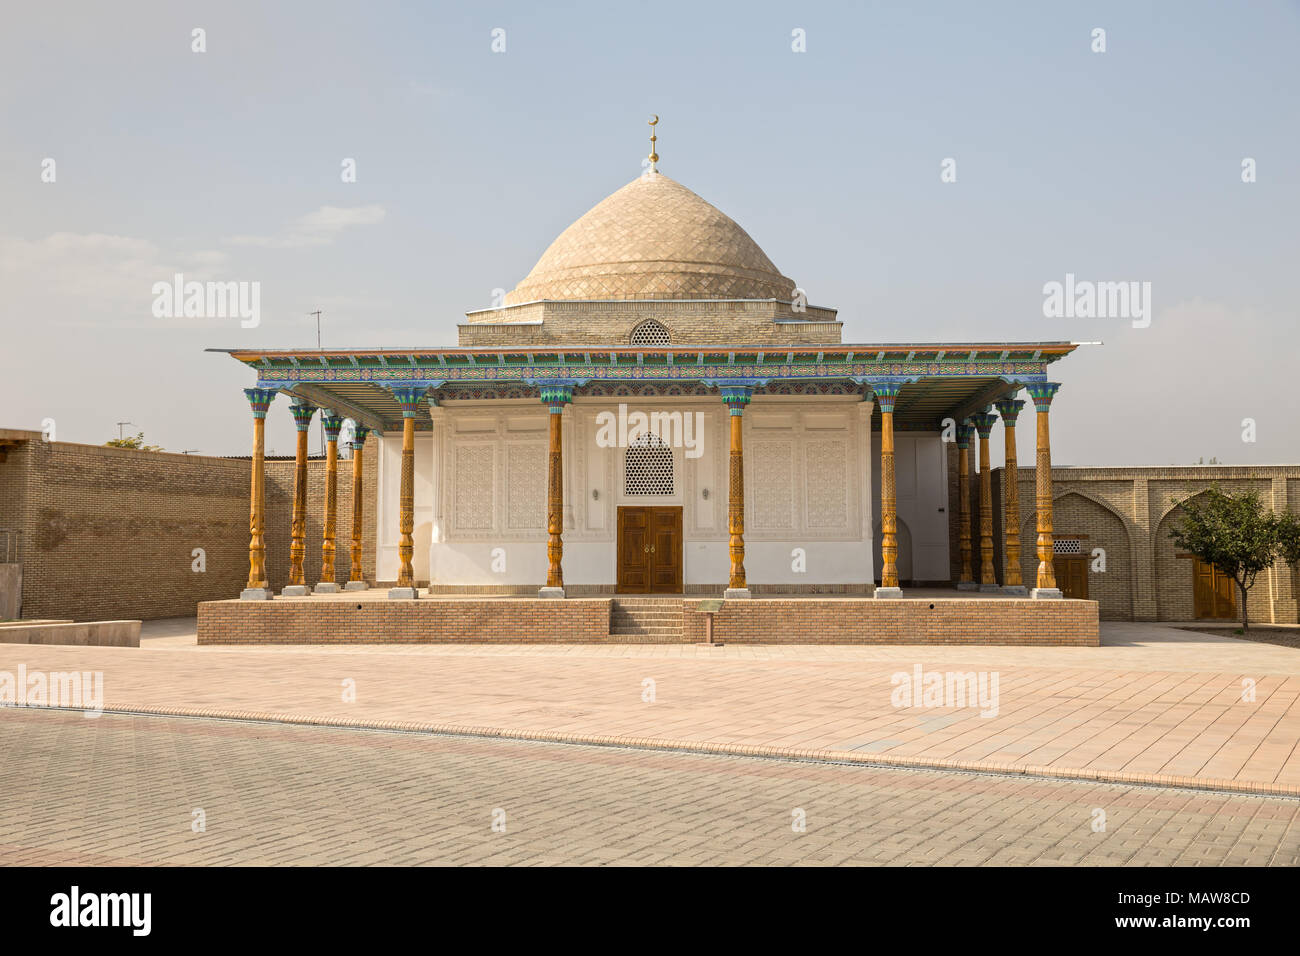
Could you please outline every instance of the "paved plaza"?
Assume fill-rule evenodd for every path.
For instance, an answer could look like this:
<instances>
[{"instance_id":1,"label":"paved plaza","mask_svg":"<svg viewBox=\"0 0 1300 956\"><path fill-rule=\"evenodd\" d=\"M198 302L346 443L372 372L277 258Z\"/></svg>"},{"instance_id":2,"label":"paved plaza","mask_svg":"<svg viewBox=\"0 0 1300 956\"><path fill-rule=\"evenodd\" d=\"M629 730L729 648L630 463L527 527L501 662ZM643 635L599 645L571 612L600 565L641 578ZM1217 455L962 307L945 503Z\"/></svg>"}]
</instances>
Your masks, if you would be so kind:
<instances>
[{"instance_id":1,"label":"paved plaza","mask_svg":"<svg viewBox=\"0 0 1300 956\"><path fill-rule=\"evenodd\" d=\"M225 721L107 715L92 721L70 712L8 711L0 721L0 864L130 865L135 864L474 864L507 865L595 864L1190 865L1300 863L1300 800L999 775L891 769L659 751Z\"/></svg>"},{"instance_id":2,"label":"paved plaza","mask_svg":"<svg viewBox=\"0 0 1300 956\"><path fill-rule=\"evenodd\" d=\"M1019 772L1126 783L1154 783L1290 795L1300 795L1300 655L1292 649L1147 624L1105 624L1101 648L924 647L472 646L392 646L211 648L195 646L192 620L149 623L139 649L0 645L0 670L98 670L104 673L104 705L108 710L258 718L433 731L457 730L579 742L624 743L731 753L828 757L889 765ZM981 673L999 685L996 713L975 706L895 707L893 676L919 668L925 673Z\"/></svg>"},{"instance_id":3,"label":"paved plaza","mask_svg":"<svg viewBox=\"0 0 1300 956\"><path fill-rule=\"evenodd\" d=\"M0 645L0 672L102 671L105 715L92 719L72 710L0 708L0 863L441 863L1286 864L1300 864L1300 654L1289 648L1147 624L1105 624L1101 648L614 645L198 647L192 619L146 622L140 648ZM998 678L997 706L894 707L892 675L973 671Z\"/></svg>"}]
</instances>

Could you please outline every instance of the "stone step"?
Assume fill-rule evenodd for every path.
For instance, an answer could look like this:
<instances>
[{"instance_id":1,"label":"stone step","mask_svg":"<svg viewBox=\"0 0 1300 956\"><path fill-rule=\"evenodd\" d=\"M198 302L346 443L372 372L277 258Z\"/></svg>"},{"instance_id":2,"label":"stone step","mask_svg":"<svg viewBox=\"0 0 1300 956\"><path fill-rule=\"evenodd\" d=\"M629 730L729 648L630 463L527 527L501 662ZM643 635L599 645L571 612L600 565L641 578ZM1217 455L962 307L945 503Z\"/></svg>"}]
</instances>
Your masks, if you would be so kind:
<instances>
[{"instance_id":1,"label":"stone step","mask_svg":"<svg viewBox=\"0 0 1300 956\"><path fill-rule=\"evenodd\" d=\"M669 642L682 640L684 606L682 600L651 598L620 598L612 602L609 633L611 637Z\"/></svg>"}]
</instances>

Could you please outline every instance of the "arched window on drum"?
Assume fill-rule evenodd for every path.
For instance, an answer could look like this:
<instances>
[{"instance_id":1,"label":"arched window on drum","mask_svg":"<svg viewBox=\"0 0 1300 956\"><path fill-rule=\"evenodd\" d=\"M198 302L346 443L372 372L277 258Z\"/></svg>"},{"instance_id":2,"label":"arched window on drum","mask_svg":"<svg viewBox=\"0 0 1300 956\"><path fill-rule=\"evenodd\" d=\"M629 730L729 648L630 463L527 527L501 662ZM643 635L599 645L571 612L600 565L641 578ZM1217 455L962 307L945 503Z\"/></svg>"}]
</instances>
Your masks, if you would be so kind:
<instances>
[{"instance_id":1,"label":"arched window on drum","mask_svg":"<svg viewBox=\"0 0 1300 956\"><path fill-rule=\"evenodd\" d=\"M650 319L639 324L632 332L629 340L631 345L658 346L665 346L671 344L671 338L669 330L656 320Z\"/></svg>"}]
</instances>

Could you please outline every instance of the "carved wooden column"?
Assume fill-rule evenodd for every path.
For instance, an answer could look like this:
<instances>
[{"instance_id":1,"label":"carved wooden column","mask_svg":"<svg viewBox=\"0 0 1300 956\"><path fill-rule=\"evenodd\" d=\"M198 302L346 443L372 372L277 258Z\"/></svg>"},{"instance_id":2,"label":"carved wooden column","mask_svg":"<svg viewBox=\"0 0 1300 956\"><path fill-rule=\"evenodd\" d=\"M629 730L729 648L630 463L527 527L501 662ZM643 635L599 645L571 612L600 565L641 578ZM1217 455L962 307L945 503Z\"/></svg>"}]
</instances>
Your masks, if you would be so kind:
<instances>
[{"instance_id":1,"label":"carved wooden column","mask_svg":"<svg viewBox=\"0 0 1300 956\"><path fill-rule=\"evenodd\" d=\"M995 403L1004 425L1005 453L1005 465L1002 491L1004 508L1004 575L1003 592L1012 595L1025 596L1028 592L1022 581L1020 534L1020 511L1017 452L1015 426L1018 415L1026 402L1009 397Z\"/></svg>"},{"instance_id":2,"label":"carved wooden column","mask_svg":"<svg viewBox=\"0 0 1300 956\"><path fill-rule=\"evenodd\" d=\"M429 390L427 386L401 386L389 388L402 410L403 420L403 433L399 501L399 568L396 586L389 591L389 599L417 599L419 595L415 584L412 559L414 551L414 447L415 425L419 403Z\"/></svg>"},{"instance_id":3,"label":"carved wooden column","mask_svg":"<svg viewBox=\"0 0 1300 956\"><path fill-rule=\"evenodd\" d=\"M897 383L872 383L872 388L881 413L881 552L882 556L881 585L874 592L875 598L892 598L901 597L897 566L898 549L897 538L897 496L893 413L901 385Z\"/></svg>"},{"instance_id":4,"label":"carved wooden column","mask_svg":"<svg viewBox=\"0 0 1300 956\"><path fill-rule=\"evenodd\" d=\"M307 484L308 430L317 407L296 397L290 407L297 430L297 442L295 462L295 479L291 531L290 566L288 584L280 593L284 596L303 596L311 594L311 588L306 585L304 573Z\"/></svg>"},{"instance_id":5,"label":"carved wooden column","mask_svg":"<svg viewBox=\"0 0 1300 956\"><path fill-rule=\"evenodd\" d=\"M979 442L980 489L980 539L981 569L979 591L984 592L999 592L994 563L993 516L991 479L990 434L998 418L987 408L971 418L978 434Z\"/></svg>"},{"instance_id":6,"label":"carved wooden column","mask_svg":"<svg viewBox=\"0 0 1300 956\"><path fill-rule=\"evenodd\" d=\"M254 421L254 435L251 468L250 509L250 541L249 552L250 568L248 582L240 597L246 600L268 600L272 598L265 572L264 516L265 510L264 479L265 418L267 411L277 392L271 389L245 388L244 393L252 409Z\"/></svg>"},{"instance_id":7,"label":"carved wooden column","mask_svg":"<svg viewBox=\"0 0 1300 956\"><path fill-rule=\"evenodd\" d=\"M1037 525L1037 551L1039 562L1035 587L1031 593L1032 597L1040 599L1058 599L1063 596L1057 585L1054 574L1053 508L1049 425L1048 418L1051 402L1061 384L1051 382L1035 382L1027 385L1026 390L1034 402L1037 414L1036 483Z\"/></svg>"},{"instance_id":8,"label":"carved wooden column","mask_svg":"<svg viewBox=\"0 0 1300 956\"><path fill-rule=\"evenodd\" d=\"M336 580L337 481L338 475L338 438L345 419L334 414L332 410L324 409L322 413L322 422L326 439L326 476L322 547L322 563L320 581L314 589L315 593L334 593L340 590Z\"/></svg>"},{"instance_id":9,"label":"carved wooden column","mask_svg":"<svg viewBox=\"0 0 1300 956\"><path fill-rule=\"evenodd\" d=\"M371 429L354 420L353 437L350 444L352 449L352 516L349 581L344 586L345 590L366 590L368 586L364 578L363 569L363 550L362 546L364 501L363 494L364 444Z\"/></svg>"},{"instance_id":10,"label":"carved wooden column","mask_svg":"<svg viewBox=\"0 0 1300 956\"><path fill-rule=\"evenodd\" d=\"M747 585L744 563L744 511L743 410L752 400L752 386L727 385L719 387L722 399L729 409L730 440L728 521L730 566L729 582L724 594L724 599L746 599L752 597Z\"/></svg>"},{"instance_id":11,"label":"carved wooden column","mask_svg":"<svg viewBox=\"0 0 1300 956\"><path fill-rule=\"evenodd\" d=\"M970 481L970 439L973 428L967 419L962 421L957 426L957 441L959 452L959 536L960 570L957 586L958 590L975 590L977 586L973 579L972 564Z\"/></svg>"},{"instance_id":12,"label":"carved wooden column","mask_svg":"<svg viewBox=\"0 0 1300 956\"><path fill-rule=\"evenodd\" d=\"M548 424L547 521L548 542L547 546L548 568L546 585L539 590L539 597L563 599L565 595L562 572L564 503L563 466L563 412L572 399L573 386L568 384L543 384L540 389L541 399L549 408Z\"/></svg>"}]
</instances>

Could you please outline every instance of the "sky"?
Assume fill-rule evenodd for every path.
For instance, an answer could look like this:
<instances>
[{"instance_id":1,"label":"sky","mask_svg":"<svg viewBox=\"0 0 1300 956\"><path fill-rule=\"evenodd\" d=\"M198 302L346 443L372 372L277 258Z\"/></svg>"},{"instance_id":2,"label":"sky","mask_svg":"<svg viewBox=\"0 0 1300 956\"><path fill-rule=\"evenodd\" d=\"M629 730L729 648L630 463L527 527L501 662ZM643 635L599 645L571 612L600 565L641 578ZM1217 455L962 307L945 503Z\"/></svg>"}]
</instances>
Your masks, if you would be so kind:
<instances>
[{"instance_id":1,"label":"sky","mask_svg":"<svg viewBox=\"0 0 1300 956\"><path fill-rule=\"evenodd\" d=\"M252 420L242 392L254 373L208 348L314 347L318 309L324 347L455 346L457 321L524 277L555 236L597 202L640 174L651 114L659 114L659 168L733 217L816 305L838 308L845 342L1093 341L1051 369L1063 386L1052 407L1053 461L1077 466L1300 463L1297 294L1300 257L1300 2L950 3L619 3L51 2L9 6L0 35L0 427L40 429L51 418L59 440L102 444L123 428L171 451L248 455ZM153 286L180 273L188 280L259 282L260 324L244 329L238 318L156 317ZM1085 280L1150 283L1150 319L1045 316L1045 283ZM286 408L272 407L267 452L292 453L294 429Z\"/></svg>"}]
</instances>

